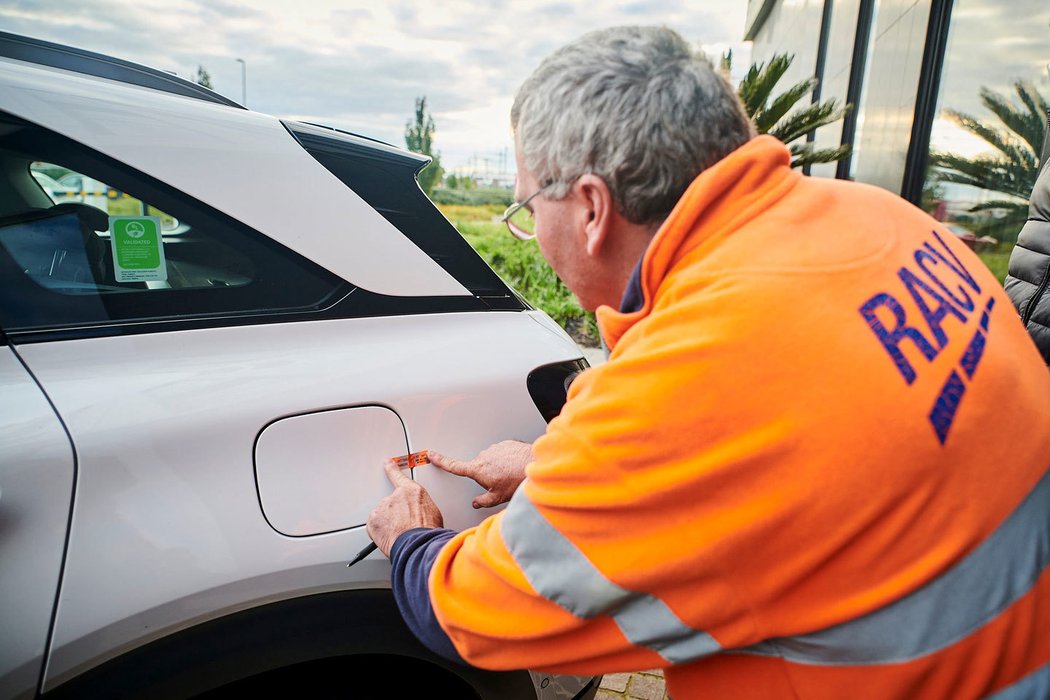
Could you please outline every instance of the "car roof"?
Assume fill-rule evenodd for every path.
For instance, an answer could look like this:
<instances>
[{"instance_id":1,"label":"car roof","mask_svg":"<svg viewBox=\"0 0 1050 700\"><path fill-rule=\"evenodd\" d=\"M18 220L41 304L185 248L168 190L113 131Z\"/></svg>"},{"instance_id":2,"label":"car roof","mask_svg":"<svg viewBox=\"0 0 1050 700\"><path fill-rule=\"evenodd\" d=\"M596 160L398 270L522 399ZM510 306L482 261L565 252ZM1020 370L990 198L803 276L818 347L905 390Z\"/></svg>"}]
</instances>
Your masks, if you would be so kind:
<instances>
[{"instance_id":1,"label":"car roof","mask_svg":"<svg viewBox=\"0 0 1050 700\"><path fill-rule=\"evenodd\" d=\"M234 101L207 88L168 72L82 49L15 34L0 31L0 56L103 78L243 109L246 109Z\"/></svg>"},{"instance_id":2,"label":"car roof","mask_svg":"<svg viewBox=\"0 0 1050 700\"><path fill-rule=\"evenodd\" d=\"M79 48L6 32L0 30L0 57L13 59L106 79L246 110L246 107L210 89L170 72ZM326 125L309 122L295 122L325 130L340 139L351 140L360 145L369 146L388 153L397 153L406 157L418 159L420 166L430 162L429 157L404 150L386 142Z\"/></svg>"}]
</instances>

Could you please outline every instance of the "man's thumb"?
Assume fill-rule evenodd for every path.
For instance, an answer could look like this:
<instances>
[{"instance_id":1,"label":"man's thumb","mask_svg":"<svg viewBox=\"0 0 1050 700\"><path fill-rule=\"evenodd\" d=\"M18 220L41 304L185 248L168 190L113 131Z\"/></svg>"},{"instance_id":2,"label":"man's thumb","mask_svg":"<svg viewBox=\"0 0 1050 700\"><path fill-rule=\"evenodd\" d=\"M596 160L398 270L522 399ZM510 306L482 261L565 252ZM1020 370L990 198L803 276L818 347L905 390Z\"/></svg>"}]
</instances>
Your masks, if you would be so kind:
<instances>
[{"instance_id":1,"label":"man's thumb","mask_svg":"<svg viewBox=\"0 0 1050 700\"><path fill-rule=\"evenodd\" d=\"M492 507L500 504L505 501L492 491L487 491L487 492L478 496L473 499L472 504L475 509L486 508Z\"/></svg>"}]
</instances>

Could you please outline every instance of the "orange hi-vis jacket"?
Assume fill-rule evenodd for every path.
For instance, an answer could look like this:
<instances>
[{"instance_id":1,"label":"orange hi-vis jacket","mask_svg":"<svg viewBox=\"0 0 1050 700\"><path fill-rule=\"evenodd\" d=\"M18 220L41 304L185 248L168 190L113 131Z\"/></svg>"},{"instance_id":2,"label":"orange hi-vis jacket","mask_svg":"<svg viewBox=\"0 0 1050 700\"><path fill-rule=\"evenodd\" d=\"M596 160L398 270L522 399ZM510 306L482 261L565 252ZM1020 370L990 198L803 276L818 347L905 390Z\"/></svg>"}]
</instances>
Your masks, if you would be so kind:
<instances>
[{"instance_id":1,"label":"orange hi-vis jacket","mask_svg":"<svg viewBox=\"0 0 1050 700\"><path fill-rule=\"evenodd\" d=\"M885 190L852 183L803 177L789 168L789 153L777 140L759 136L698 176L656 235L640 264L643 307L630 314L603 307L597 315L612 356L576 378L563 411L536 444L527 477L505 511L458 535L441 549L429 577L430 600L439 622L464 660L487 669L533 668L585 674L663 667L673 698L909 698L1047 697L1050 679L1050 375L996 279L945 227Z\"/></svg>"}]
</instances>

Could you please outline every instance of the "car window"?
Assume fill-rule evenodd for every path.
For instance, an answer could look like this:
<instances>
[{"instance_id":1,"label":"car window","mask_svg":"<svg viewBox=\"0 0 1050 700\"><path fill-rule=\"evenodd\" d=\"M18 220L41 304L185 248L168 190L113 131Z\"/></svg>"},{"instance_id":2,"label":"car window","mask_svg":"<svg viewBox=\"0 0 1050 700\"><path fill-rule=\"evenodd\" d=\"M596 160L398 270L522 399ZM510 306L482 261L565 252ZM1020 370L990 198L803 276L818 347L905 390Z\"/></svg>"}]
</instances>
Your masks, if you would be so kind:
<instances>
[{"instance_id":1,"label":"car window","mask_svg":"<svg viewBox=\"0 0 1050 700\"><path fill-rule=\"evenodd\" d=\"M0 325L15 338L18 333L74 326L119 324L127 321L180 319L220 315L259 315L324 308L354 289L348 283L257 232L190 197L65 138L32 125L22 124L0 130L0 169L7 177L0 181Z\"/></svg>"},{"instance_id":2,"label":"car window","mask_svg":"<svg viewBox=\"0 0 1050 700\"><path fill-rule=\"evenodd\" d=\"M30 166L31 173L55 205L46 211L31 209L0 220L6 224L0 231L0 242L33 280L60 293L83 293L83 284L94 284L99 294L138 289L207 288L247 285L252 281L252 262L246 255L225 245L206 232L195 230L188 223L102 181L49 163L37 161ZM67 257L86 260L86 266L75 275L78 287L60 285L63 264L49 262L58 241L62 241L63 263ZM113 229L122 234L129 225L136 236L130 240L113 239ZM144 229L154 227L159 234L152 245ZM66 171L56 180L46 174ZM147 247L153 247L149 255L142 254ZM146 283L128 287L133 281Z\"/></svg>"},{"instance_id":3,"label":"car window","mask_svg":"<svg viewBox=\"0 0 1050 700\"><path fill-rule=\"evenodd\" d=\"M439 264L466 288L485 301L491 309L520 310L528 307L484 262L420 189L414 176L420 165L417 157L406 157L394 148L363 144L364 139L335 130L296 122L284 122L286 126L307 152L376 210L404 235Z\"/></svg>"}]
</instances>

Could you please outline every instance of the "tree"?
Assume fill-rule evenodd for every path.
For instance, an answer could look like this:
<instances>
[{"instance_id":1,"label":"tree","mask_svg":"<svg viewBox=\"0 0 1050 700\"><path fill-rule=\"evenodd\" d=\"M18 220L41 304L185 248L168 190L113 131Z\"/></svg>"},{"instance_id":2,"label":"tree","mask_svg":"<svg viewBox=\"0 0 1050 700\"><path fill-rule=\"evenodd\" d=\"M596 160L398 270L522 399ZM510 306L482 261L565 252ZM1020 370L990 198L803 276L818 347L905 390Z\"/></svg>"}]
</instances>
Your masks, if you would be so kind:
<instances>
[{"instance_id":1,"label":"tree","mask_svg":"<svg viewBox=\"0 0 1050 700\"><path fill-rule=\"evenodd\" d=\"M202 65L198 65L194 81L197 84L209 89L213 89L213 85L210 74Z\"/></svg>"},{"instance_id":2,"label":"tree","mask_svg":"<svg viewBox=\"0 0 1050 700\"><path fill-rule=\"evenodd\" d=\"M732 49L729 49L723 53L719 62L719 69L726 79L730 81L733 56Z\"/></svg>"},{"instance_id":3,"label":"tree","mask_svg":"<svg viewBox=\"0 0 1050 700\"><path fill-rule=\"evenodd\" d=\"M809 78L793 85L773 98L773 91L792 63L793 55L776 54L766 63L752 64L746 76L738 85L737 92L744 104L747 113L754 122L758 133L767 133L788 144L792 155L791 167L796 168L811 164L837 161L850 154L849 144L834 148L818 149L810 142L798 141L811 131L841 119L851 106L839 107L835 99L826 100L792 111L800 100L811 93L818 83L817 78ZM721 61L722 70L728 74L732 59L731 54L725 54Z\"/></svg>"},{"instance_id":4,"label":"tree","mask_svg":"<svg viewBox=\"0 0 1050 700\"><path fill-rule=\"evenodd\" d=\"M930 163L934 169L930 176L937 181L967 185L1001 194L1006 197L978 203L969 212L998 212L1003 215L974 222L975 233L1004 236L1007 232L1016 233L1027 220L1030 194L1037 180L1040 155L1046 128L1045 120L1050 105L1034 86L1023 81L1017 81L1012 85L1020 102L1019 106L1010 98L982 86L979 91L981 104L996 116L1001 124L983 122L974 116L952 109L944 110L947 117L962 128L979 137L995 149L995 153L968 158L955 154L937 151L931 152Z\"/></svg>"},{"instance_id":5,"label":"tree","mask_svg":"<svg viewBox=\"0 0 1050 700\"><path fill-rule=\"evenodd\" d=\"M418 180L423 191L429 195L435 186L441 181L443 172L440 162L440 154L433 150L433 138L435 131L435 125L432 117L426 110L426 96L415 99L415 116L406 123L405 136L406 147L411 151L431 157L432 161L419 173Z\"/></svg>"}]
</instances>

